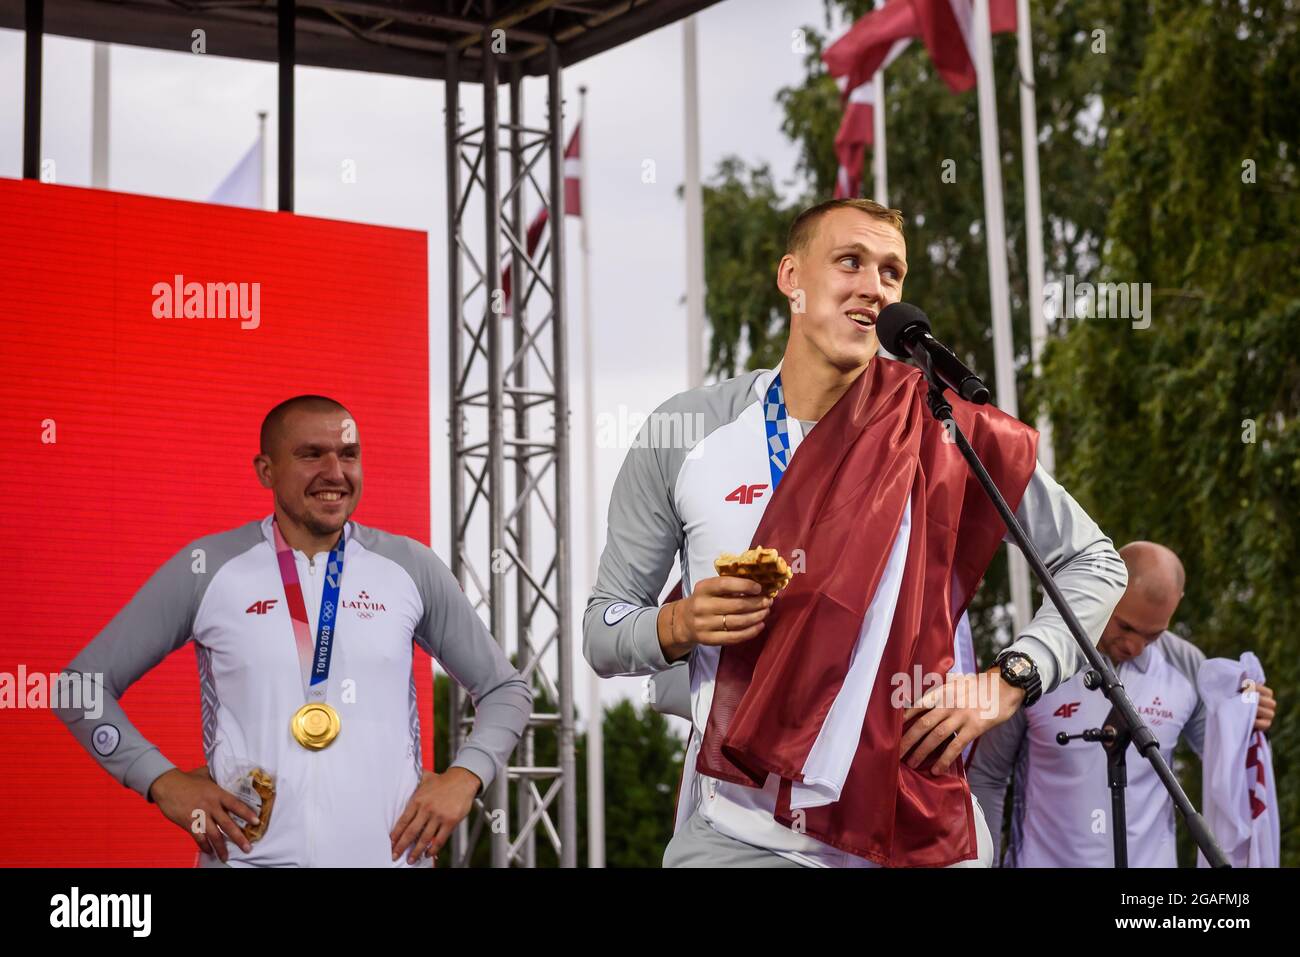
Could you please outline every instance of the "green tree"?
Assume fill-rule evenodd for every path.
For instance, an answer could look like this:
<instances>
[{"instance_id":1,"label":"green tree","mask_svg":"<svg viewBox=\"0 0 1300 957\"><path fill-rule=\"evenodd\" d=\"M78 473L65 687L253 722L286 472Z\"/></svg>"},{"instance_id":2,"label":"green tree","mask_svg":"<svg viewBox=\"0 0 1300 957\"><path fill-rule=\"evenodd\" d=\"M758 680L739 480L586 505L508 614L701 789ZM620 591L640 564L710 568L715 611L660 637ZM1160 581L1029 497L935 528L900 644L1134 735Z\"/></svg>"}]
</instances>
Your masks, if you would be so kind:
<instances>
[{"instance_id":1,"label":"green tree","mask_svg":"<svg viewBox=\"0 0 1300 957\"><path fill-rule=\"evenodd\" d=\"M712 371L734 376L744 347L750 349L748 368L770 368L780 360L788 325L787 302L775 285L775 265L783 255L785 234L797 210L784 206L766 165L750 169L733 156L721 162L714 182L704 192L704 210L707 241L705 246L706 310L712 331L709 362Z\"/></svg>"},{"instance_id":2,"label":"green tree","mask_svg":"<svg viewBox=\"0 0 1300 957\"><path fill-rule=\"evenodd\" d=\"M1141 70L1131 95L1121 102L1105 156L1104 184L1111 198L1102 279L1150 284L1153 293L1147 321L1084 317L1070 324L1049 350L1041 392L1057 425L1059 471L1064 481L1117 540L1153 539L1176 549L1188 571L1188 589L1177 614L1178 629L1212 657L1256 651L1278 695L1281 721L1271 735L1282 815L1284 864L1300 863L1299 740L1293 729L1297 668L1294 651L1300 614L1297 496L1300 489L1300 369L1295 343L1300 336L1300 265L1296 253L1300 215L1296 160L1300 137L1300 45L1293 2L1262 0L1247 7L1221 0L1196 4L1156 2Z\"/></svg>"},{"instance_id":3,"label":"green tree","mask_svg":"<svg viewBox=\"0 0 1300 957\"><path fill-rule=\"evenodd\" d=\"M675 735L664 717L646 706L639 708L626 700L605 709L606 859L607 867L659 867L663 852L672 834L677 786L684 755L683 742ZM435 771L444 772L451 761L448 712L451 691L448 676L438 673L435 684ZM580 866L587 866L587 778L586 759L587 735L578 733L575 743L578 834L577 860ZM556 734L539 731L535 737L535 759L540 766L552 766L558 761ZM536 832L536 862L539 867L556 867L559 859L544 831ZM475 845L470 861L475 868L491 866L490 839L484 828ZM546 711L551 704L543 691L537 691L536 709ZM449 866L449 854L442 854L437 866ZM545 795L546 784L539 785Z\"/></svg>"},{"instance_id":4,"label":"green tree","mask_svg":"<svg viewBox=\"0 0 1300 957\"><path fill-rule=\"evenodd\" d=\"M665 717L646 706L639 708L626 699L605 710L606 842L607 865L613 867L660 867L665 846L672 835L678 786L684 754L683 742L672 732Z\"/></svg>"}]
</instances>

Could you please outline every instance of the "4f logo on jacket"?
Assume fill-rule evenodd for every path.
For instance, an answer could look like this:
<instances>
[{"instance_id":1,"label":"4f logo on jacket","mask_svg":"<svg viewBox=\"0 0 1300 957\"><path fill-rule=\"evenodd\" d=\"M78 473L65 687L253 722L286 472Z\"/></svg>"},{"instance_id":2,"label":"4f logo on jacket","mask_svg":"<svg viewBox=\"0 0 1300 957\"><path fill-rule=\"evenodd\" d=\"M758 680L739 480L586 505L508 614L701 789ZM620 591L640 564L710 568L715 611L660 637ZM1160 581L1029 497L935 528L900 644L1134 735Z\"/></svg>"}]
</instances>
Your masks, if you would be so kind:
<instances>
[{"instance_id":1,"label":"4f logo on jacket","mask_svg":"<svg viewBox=\"0 0 1300 957\"><path fill-rule=\"evenodd\" d=\"M752 504L756 498L761 498L764 491L768 488L768 484L758 484L746 486L742 484L725 497L724 501L735 502L742 504Z\"/></svg>"},{"instance_id":2,"label":"4f logo on jacket","mask_svg":"<svg viewBox=\"0 0 1300 957\"><path fill-rule=\"evenodd\" d=\"M246 614L256 614L260 615L268 613L278 602L278 598L266 600L256 601L246 609Z\"/></svg>"},{"instance_id":3,"label":"4f logo on jacket","mask_svg":"<svg viewBox=\"0 0 1300 957\"><path fill-rule=\"evenodd\" d=\"M1052 715L1068 719L1072 717L1081 704L1081 702L1069 702L1061 705Z\"/></svg>"}]
</instances>

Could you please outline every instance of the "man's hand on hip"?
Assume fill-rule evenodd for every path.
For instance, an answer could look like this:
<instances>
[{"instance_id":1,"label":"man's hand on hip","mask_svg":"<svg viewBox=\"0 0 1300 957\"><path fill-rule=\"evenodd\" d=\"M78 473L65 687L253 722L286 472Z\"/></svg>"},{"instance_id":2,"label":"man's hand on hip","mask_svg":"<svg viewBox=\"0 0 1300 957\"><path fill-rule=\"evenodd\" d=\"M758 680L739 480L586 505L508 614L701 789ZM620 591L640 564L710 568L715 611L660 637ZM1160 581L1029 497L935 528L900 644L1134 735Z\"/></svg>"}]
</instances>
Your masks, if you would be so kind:
<instances>
[{"instance_id":1,"label":"man's hand on hip","mask_svg":"<svg viewBox=\"0 0 1300 957\"><path fill-rule=\"evenodd\" d=\"M232 813L251 825L257 822L259 815L234 794L222 788L213 781L207 767L203 766L186 773L175 768L159 776L150 786L149 795L166 818L189 833L201 850L216 856L224 863L229 859L225 840L231 840L247 854L253 848L239 826L231 819Z\"/></svg>"},{"instance_id":2,"label":"man's hand on hip","mask_svg":"<svg viewBox=\"0 0 1300 957\"><path fill-rule=\"evenodd\" d=\"M467 816L482 785L478 776L461 767L453 766L441 775L426 771L419 785L390 834L394 862L409 847L408 863L414 863L424 852L434 858L456 826Z\"/></svg>"},{"instance_id":3,"label":"man's hand on hip","mask_svg":"<svg viewBox=\"0 0 1300 957\"><path fill-rule=\"evenodd\" d=\"M947 674L945 683L929 690L903 714L904 731L900 744L900 756L909 767L917 768L932 754L938 755L930 770L935 775L944 773L970 742L1012 716L1023 701L1026 692L1002 680L998 667L981 674Z\"/></svg>"},{"instance_id":4,"label":"man's hand on hip","mask_svg":"<svg viewBox=\"0 0 1300 957\"><path fill-rule=\"evenodd\" d=\"M658 636L665 658L669 662L680 660L697 645L729 645L752 639L763 630L773 600L762 596L762 586L753 580L732 576L718 576L698 581L689 597L663 606L658 614Z\"/></svg>"}]
</instances>

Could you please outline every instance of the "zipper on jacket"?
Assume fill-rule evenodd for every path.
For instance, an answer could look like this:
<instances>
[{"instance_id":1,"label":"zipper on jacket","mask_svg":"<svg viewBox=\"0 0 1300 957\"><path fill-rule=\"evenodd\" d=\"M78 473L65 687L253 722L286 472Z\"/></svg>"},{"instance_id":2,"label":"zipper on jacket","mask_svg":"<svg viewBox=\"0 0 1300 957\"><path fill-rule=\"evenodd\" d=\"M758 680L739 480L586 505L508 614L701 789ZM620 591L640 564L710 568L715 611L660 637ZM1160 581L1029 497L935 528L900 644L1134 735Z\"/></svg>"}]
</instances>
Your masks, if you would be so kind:
<instances>
[{"instance_id":1,"label":"zipper on jacket","mask_svg":"<svg viewBox=\"0 0 1300 957\"><path fill-rule=\"evenodd\" d=\"M315 836L317 819L315 802L318 794L317 765L314 753L307 756L312 769L310 774L311 786L307 797L308 817L308 856L309 866L314 867L318 866L316 859Z\"/></svg>"},{"instance_id":2,"label":"zipper on jacket","mask_svg":"<svg viewBox=\"0 0 1300 957\"><path fill-rule=\"evenodd\" d=\"M309 777L309 787L305 796L307 833L307 867L317 867L315 837L317 822L317 814L316 801L319 793L318 782L318 768L315 754L306 755L310 768ZM311 588L306 588L304 592L305 603L311 608L319 608L320 596ZM308 557L309 575L315 576L314 556ZM309 613L309 629L310 627L310 610Z\"/></svg>"}]
</instances>

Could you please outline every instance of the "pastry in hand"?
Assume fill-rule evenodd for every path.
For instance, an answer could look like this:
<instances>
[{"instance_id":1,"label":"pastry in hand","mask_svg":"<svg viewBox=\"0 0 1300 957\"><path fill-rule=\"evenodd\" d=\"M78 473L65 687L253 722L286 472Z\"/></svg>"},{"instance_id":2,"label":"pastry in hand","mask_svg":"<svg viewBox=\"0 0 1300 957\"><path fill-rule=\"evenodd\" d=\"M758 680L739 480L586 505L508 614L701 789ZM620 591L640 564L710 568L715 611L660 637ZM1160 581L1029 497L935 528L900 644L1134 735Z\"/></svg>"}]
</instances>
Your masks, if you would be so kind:
<instances>
[{"instance_id":1,"label":"pastry in hand","mask_svg":"<svg viewBox=\"0 0 1300 957\"><path fill-rule=\"evenodd\" d=\"M718 575L746 578L760 582L765 597L774 598L790 581L793 574L788 564L775 548L758 547L750 549L739 555L725 553L714 562Z\"/></svg>"},{"instance_id":2,"label":"pastry in hand","mask_svg":"<svg viewBox=\"0 0 1300 957\"><path fill-rule=\"evenodd\" d=\"M241 827L243 834L250 843L258 840L265 834L269 821L275 796L274 780L260 768L256 768L250 773L251 785L261 800L261 805L258 815L258 825L245 824Z\"/></svg>"}]
</instances>

